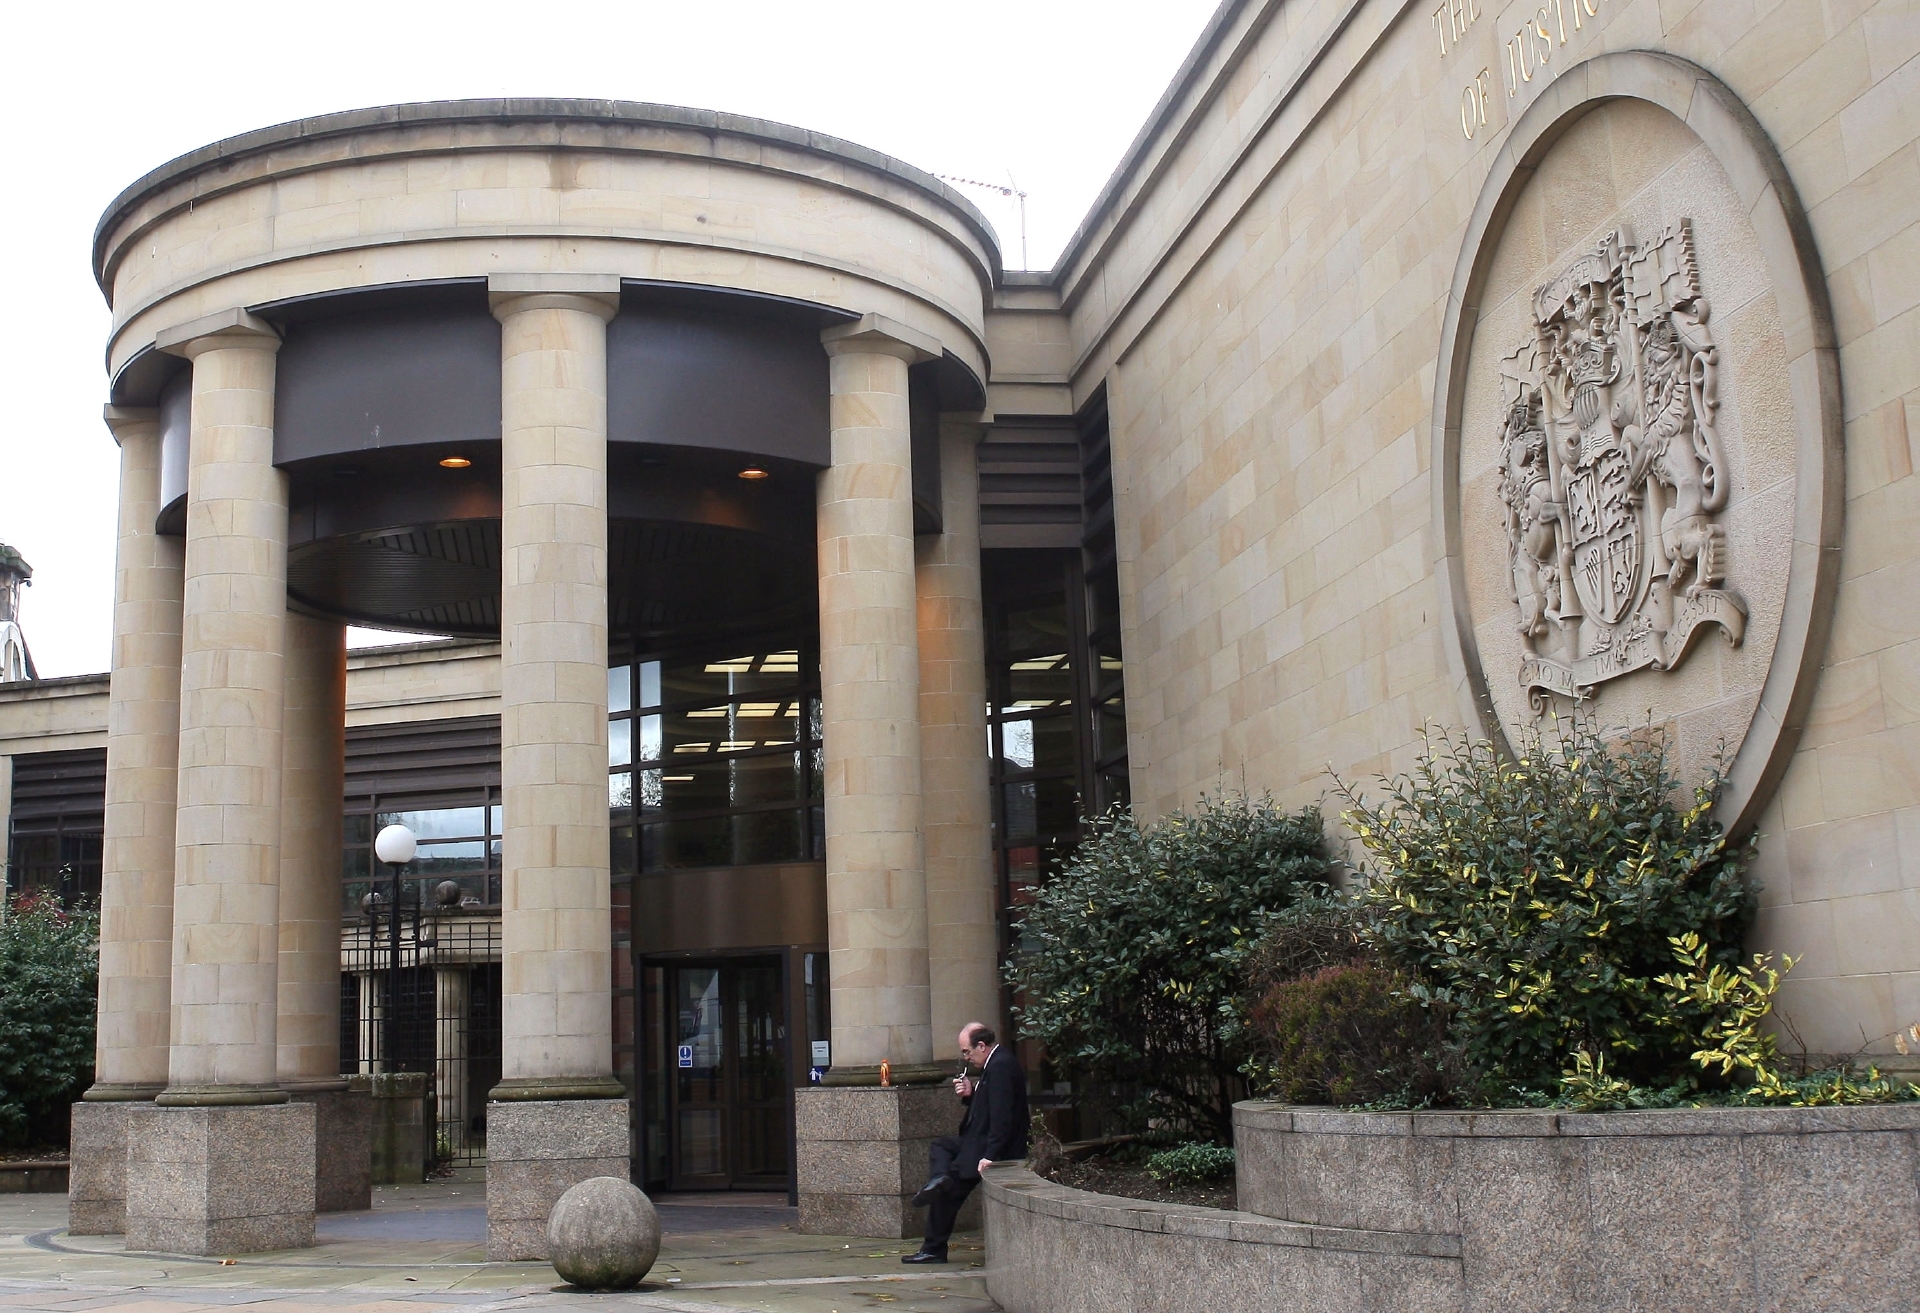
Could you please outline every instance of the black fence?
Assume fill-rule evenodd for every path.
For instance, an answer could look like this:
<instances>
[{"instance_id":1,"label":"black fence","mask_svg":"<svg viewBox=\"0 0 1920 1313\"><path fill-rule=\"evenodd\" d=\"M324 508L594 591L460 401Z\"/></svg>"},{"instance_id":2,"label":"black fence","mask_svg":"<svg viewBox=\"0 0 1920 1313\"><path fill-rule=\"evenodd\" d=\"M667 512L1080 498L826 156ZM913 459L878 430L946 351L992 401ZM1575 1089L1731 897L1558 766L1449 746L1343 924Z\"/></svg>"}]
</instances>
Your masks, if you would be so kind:
<instances>
[{"instance_id":1,"label":"black fence","mask_svg":"<svg viewBox=\"0 0 1920 1313\"><path fill-rule=\"evenodd\" d=\"M397 916L392 911L393 885L367 896L361 916L347 918L342 931L341 1056L343 1072L365 1074L420 1072L429 1075L429 1097L435 1123L433 1157L441 1166L484 1163L487 1093L501 1077L501 1007L500 924L497 912L441 904L433 890L401 884Z\"/></svg>"}]
</instances>

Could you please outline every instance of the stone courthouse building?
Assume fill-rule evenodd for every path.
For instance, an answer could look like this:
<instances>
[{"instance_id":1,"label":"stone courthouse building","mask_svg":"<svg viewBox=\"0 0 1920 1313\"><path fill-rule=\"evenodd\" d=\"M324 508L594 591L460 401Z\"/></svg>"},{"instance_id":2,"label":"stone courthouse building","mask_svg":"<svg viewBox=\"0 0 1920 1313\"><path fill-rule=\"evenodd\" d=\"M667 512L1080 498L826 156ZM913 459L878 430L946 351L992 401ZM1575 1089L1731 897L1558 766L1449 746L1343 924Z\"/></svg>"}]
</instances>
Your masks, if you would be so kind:
<instances>
[{"instance_id":1,"label":"stone courthouse building","mask_svg":"<svg viewBox=\"0 0 1920 1313\"><path fill-rule=\"evenodd\" d=\"M1893 1032L1920 1019L1920 558L1920 29L1910 0L1525 0L1227 0L1052 271L1009 272L982 216L930 174L841 140L730 115L598 100L394 105L267 128L187 154L131 184L99 222L95 268L111 308L108 418L123 464L112 677L0 689L15 881L98 888L104 909L98 1084L76 1111L77 1173L131 1246L227 1251L310 1238L316 1168L356 1116L340 1076L385 1062L350 1021L402 1006L341 953L440 916L498 925L498 946L460 960L465 1015L491 1008L498 1057L453 1123L486 1128L492 1252L538 1254L546 1208L570 1181L612 1170L657 1188L793 1184L810 1230L901 1235L927 1137L950 1126L950 1037L966 1018L1001 1020L1007 917L1089 812L1126 798L1148 817L1224 785L1319 800L1329 765L1349 779L1409 764L1429 723L1507 740L1580 697L1607 723L1664 726L1688 772L1728 753L1727 824L1760 831L1765 896L1752 947L1804 955L1782 998L1816 1051L1890 1054ZM427 845L410 893L365 850L386 816L421 816ZM346 658L348 621L469 640Z\"/></svg>"}]
</instances>

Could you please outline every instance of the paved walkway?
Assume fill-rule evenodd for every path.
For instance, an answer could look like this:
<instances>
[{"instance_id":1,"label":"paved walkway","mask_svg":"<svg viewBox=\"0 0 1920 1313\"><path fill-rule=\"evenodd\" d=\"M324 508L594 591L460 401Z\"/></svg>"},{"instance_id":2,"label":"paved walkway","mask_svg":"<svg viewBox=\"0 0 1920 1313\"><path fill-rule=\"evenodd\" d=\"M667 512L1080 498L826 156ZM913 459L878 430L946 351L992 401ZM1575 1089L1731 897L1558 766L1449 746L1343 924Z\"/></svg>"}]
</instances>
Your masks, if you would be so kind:
<instances>
[{"instance_id":1,"label":"paved walkway","mask_svg":"<svg viewBox=\"0 0 1920 1313\"><path fill-rule=\"evenodd\" d=\"M372 1211L322 1216L316 1248L222 1260L125 1253L119 1237L72 1237L66 1234L66 1199L60 1195L0 1195L0 1310L110 1310L114 1313L180 1313L194 1309L264 1309L279 1313L421 1313L436 1309L481 1313L497 1310L671 1310L680 1313L736 1313L740 1310L791 1310L795 1313L861 1313L880 1309L949 1313L994 1313L985 1294L979 1236L956 1236L953 1265L943 1268L903 1268L898 1260L912 1242L799 1235L793 1229L795 1213L780 1195L665 1196L659 1203L665 1235L661 1257L639 1291L615 1295L571 1291L544 1263L490 1264L484 1259L485 1187L477 1179L378 1189Z\"/></svg>"}]
</instances>

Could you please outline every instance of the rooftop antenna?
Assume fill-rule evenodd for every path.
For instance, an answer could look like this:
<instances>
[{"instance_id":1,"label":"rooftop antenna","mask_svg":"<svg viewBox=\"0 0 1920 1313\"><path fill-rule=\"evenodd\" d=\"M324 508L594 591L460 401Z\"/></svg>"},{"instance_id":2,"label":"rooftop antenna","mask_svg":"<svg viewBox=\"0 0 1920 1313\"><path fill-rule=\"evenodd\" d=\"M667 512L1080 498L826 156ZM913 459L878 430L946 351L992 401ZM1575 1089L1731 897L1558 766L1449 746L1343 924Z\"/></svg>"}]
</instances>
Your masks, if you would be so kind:
<instances>
[{"instance_id":1,"label":"rooftop antenna","mask_svg":"<svg viewBox=\"0 0 1920 1313\"><path fill-rule=\"evenodd\" d=\"M946 181L988 190L1016 200L1018 205L1021 259L1021 268L1026 270L1028 263L1025 203L1028 194L1019 189L1009 169L1009 185L996 184L953 175L939 174L934 176Z\"/></svg>"}]
</instances>

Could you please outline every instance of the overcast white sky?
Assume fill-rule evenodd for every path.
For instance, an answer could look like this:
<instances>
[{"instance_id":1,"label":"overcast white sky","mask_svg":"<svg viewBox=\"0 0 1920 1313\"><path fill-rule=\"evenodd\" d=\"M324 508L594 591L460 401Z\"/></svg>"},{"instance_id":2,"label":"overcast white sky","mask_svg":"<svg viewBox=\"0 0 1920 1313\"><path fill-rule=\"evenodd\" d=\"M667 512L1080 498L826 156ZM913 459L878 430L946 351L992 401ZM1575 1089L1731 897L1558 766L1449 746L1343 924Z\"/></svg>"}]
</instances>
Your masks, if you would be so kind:
<instances>
[{"instance_id":1,"label":"overcast white sky","mask_svg":"<svg viewBox=\"0 0 1920 1313\"><path fill-rule=\"evenodd\" d=\"M118 454L99 419L107 313L88 266L92 227L111 197L143 172L187 150L245 130L323 112L402 101L513 95L607 97L726 110L809 127L873 147L933 172L1018 185L1027 191L1028 264L1049 268L1203 27L1217 0L1159 0L1136 7L1098 0L974 0L966 5L656 1L432 4L352 0L294 5L208 0L185 6L110 3L17 5L9 9L3 145L7 192L0 200L0 247L9 253L8 305L0 316L0 540L19 549L36 571L23 603L23 625L42 677L107 669ZM964 187L999 228L1008 267L1020 265L1017 218L1010 202Z\"/></svg>"}]
</instances>

